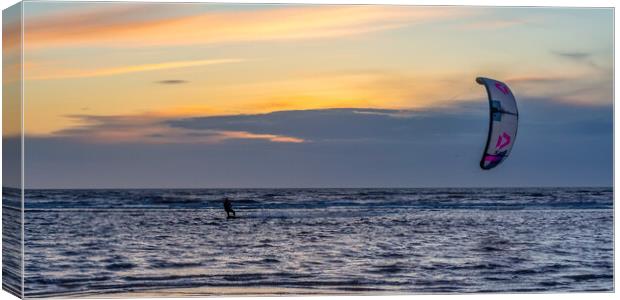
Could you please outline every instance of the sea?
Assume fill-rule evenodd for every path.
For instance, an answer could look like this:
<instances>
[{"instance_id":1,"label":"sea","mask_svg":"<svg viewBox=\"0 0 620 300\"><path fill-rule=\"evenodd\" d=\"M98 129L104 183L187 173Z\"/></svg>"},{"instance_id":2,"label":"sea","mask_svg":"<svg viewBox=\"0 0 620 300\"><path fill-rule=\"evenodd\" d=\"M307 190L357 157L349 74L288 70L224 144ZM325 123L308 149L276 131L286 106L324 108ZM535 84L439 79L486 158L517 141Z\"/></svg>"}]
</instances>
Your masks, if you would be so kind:
<instances>
[{"instance_id":1,"label":"sea","mask_svg":"<svg viewBox=\"0 0 620 300\"><path fill-rule=\"evenodd\" d=\"M25 190L25 297L104 297L118 295L184 295L289 294L412 294L493 293L610 292L614 291L613 228L613 188L433 188L391 189L155 189ZM230 197L237 217L228 219L222 205L222 197ZM5 195L3 207L16 203Z\"/></svg>"}]
</instances>

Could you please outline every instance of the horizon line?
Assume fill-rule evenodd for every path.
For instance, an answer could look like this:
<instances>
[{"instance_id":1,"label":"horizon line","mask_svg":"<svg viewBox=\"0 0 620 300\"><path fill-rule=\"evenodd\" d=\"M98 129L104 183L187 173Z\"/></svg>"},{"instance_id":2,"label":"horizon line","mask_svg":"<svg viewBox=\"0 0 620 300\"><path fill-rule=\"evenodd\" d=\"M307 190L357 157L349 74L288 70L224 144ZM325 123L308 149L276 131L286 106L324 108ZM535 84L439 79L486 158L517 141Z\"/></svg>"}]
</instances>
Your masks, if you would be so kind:
<instances>
[{"instance_id":1,"label":"horizon line","mask_svg":"<svg viewBox=\"0 0 620 300\"><path fill-rule=\"evenodd\" d=\"M600 185L568 186L557 186L549 185L547 186L446 186L442 187L438 186L434 187L355 187L81 187L77 188L65 187L51 187L47 188L43 187L28 188L4 187L1 188L25 190L219 190L223 190L262 189L266 190L271 189L287 189L292 190L315 189L505 189L516 188L520 189L535 188L614 188L614 186Z\"/></svg>"}]
</instances>

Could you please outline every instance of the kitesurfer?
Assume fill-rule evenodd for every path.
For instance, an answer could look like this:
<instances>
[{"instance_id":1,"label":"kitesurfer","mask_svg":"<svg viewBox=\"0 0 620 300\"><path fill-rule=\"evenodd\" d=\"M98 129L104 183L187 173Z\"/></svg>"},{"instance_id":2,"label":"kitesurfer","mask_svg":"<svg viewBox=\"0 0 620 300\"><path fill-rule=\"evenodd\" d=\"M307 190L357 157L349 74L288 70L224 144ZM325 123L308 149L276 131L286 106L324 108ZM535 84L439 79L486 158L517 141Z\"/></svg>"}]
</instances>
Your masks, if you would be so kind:
<instances>
[{"instance_id":1,"label":"kitesurfer","mask_svg":"<svg viewBox=\"0 0 620 300\"><path fill-rule=\"evenodd\" d=\"M230 218L231 217L230 213L232 213L232 217L236 217L235 216L235 212L232 208L232 204L230 199L229 197L225 197L223 200L224 209L225 209L228 218Z\"/></svg>"}]
</instances>

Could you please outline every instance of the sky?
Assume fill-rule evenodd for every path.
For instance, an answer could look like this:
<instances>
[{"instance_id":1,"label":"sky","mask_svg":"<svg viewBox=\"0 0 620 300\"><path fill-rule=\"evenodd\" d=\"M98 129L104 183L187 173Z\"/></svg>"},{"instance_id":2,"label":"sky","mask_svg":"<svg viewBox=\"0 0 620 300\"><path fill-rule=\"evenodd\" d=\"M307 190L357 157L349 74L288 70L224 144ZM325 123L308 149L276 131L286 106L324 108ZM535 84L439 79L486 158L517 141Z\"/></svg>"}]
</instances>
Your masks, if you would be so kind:
<instances>
[{"instance_id":1,"label":"sky","mask_svg":"<svg viewBox=\"0 0 620 300\"><path fill-rule=\"evenodd\" d=\"M385 6L373 5L294 5L26 2L24 6L24 84L25 172L27 188L320 187L611 186L613 174L613 51L613 13L612 9L562 8ZM517 140L510 158L493 171L481 171L478 166L488 129L488 101L483 88L474 82L476 75L505 81L517 96L521 121Z\"/></svg>"}]
</instances>

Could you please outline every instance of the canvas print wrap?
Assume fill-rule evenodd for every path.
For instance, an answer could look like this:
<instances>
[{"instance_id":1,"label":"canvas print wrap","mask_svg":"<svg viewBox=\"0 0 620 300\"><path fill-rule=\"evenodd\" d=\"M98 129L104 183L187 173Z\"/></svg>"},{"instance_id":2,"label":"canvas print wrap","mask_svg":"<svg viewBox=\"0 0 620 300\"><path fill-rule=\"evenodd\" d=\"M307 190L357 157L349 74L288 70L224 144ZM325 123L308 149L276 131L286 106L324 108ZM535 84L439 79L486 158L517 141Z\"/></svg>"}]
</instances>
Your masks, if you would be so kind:
<instances>
[{"instance_id":1,"label":"canvas print wrap","mask_svg":"<svg viewBox=\"0 0 620 300\"><path fill-rule=\"evenodd\" d=\"M371 295L424 293L613 292L613 9L602 8L172 3L26 1L4 11L3 86L3 288L19 297L132 297L242 295Z\"/></svg>"},{"instance_id":2,"label":"canvas print wrap","mask_svg":"<svg viewBox=\"0 0 620 300\"><path fill-rule=\"evenodd\" d=\"M3 40L2 105L3 134L2 145L2 260L2 286L4 290L19 297L23 296L22 292L23 266L23 246L22 165L23 161L22 134L22 77L21 71L22 51L21 5L15 5L3 11L3 25L2 36Z\"/></svg>"}]
</instances>

